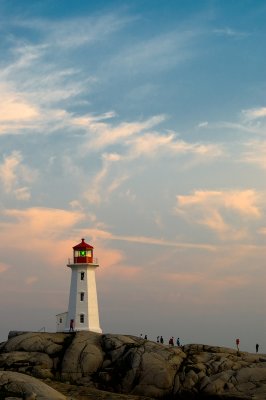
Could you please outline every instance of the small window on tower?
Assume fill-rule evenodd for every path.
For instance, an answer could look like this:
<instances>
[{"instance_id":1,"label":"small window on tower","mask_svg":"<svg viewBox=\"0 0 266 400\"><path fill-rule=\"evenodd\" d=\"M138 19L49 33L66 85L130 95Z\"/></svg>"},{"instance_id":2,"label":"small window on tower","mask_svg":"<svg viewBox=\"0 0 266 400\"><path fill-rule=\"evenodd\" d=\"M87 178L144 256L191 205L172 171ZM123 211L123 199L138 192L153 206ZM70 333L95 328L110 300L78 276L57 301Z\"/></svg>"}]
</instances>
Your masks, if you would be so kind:
<instances>
[{"instance_id":1,"label":"small window on tower","mask_svg":"<svg viewBox=\"0 0 266 400\"><path fill-rule=\"evenodd\" d=\"M80 295L80 301L84 301L84 292L81 292Z\"/></svg>"},{"instance_id":2,"label":"small window on tower","mask_svg":"<svg viewBox=\"0 0 266 400\"><path fill-rule=\"evenodd\" d=\"M85 250L81 250L80 252L80 256L83 257L87 256L86 255L86 251Z\"/></svg>"},{"instance_id":3,"label":"small window on tower","mask_svg":"<svg viewBox=\"0 0 266 400\"><path fill-rule=\"evenodd\" d=\"M83 272L81 272L81 280L84 280L85 273Z\"/></svg>"},{"instance_id":4,"label":"small window on tower","mask_svg":"<svg viewBox=\"0 0 266 400\"><path fill-rule=\"evenodd\" d=\"M61 319L60 317L59 322L62 323L62 318Z\"/></svg>"},{"instance_id":5,"label":"small window on tower","mask_svg":"<svg viewBox=\"0 0 266 400\"><path fill-rule=\"evenodd\" d=\"M84 323L84 314L80 314L80 323Z\"/></svg>"}]
</instances>

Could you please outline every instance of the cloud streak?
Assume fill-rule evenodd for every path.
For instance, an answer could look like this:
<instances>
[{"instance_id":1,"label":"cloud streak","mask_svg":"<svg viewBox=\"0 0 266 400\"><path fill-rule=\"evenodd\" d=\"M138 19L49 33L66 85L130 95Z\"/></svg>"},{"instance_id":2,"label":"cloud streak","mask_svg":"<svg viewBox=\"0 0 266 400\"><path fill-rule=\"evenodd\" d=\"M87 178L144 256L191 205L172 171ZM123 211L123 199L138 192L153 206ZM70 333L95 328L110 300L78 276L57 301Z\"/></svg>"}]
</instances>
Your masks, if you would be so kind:
<instances>
[{"instance_id":1,"label":"cloud streak","mask_svg":"<svg viewBox=\"0 0 266 400\"><path fill-rule=\"evenodd\" d=\"M228 211L239 216L243 219L257 219L261 216L260 203L261 201L259 193L254 190L250 189L248 190L207 191L201 191L199 190L190 195L177 195L177 202L176 213L190 221L207 227L218 235L222 240L238 240L246 237L247 233L245 228L235 228L231 221L231 218L228 218Z\"/></svg>"},{"instance_id":2,"label":"cloud streak","mask_svg":"<svg viewBox=\"0 0 266 400\"><path fill-rule=\"evenodd\" d=\"M3 188L5 193L14 195L18 200L29 200L31 195L29 187L25 186L20 186L24 183L31 183L35 180L37 176L37 172L31 169L23 163L23 158L20 151L14 151L9 155L4 157L3 163L0 166L0 181L2 182Z\"/></svg>"},{"instance_id":3,"label":"cloud streak","mask_svg":"<svg viewBox=\"0 0 266 400\"><path fill-rule=\"evenodd\" d=\"M254 120L264 118L266 117L266 107L259 107L257 108L253 108L245 110L242 110L242 115L243 115L245 119L250 120Z\"/></svg>"}]
</instances>

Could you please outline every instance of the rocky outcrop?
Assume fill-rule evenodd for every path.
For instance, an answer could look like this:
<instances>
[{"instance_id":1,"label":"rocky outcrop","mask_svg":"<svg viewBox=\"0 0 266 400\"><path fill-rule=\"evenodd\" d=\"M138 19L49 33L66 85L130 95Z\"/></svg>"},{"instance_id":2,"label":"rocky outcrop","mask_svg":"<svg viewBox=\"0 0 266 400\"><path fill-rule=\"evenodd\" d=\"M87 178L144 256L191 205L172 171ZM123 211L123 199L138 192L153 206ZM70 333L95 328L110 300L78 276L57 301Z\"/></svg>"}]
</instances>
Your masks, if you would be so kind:
<instances>
[{"instance_id":1,"label":"rocky outcrop","mask_svg":"<svg viewBox=\"0 0 266 400\"><path fill-rule=\"evenodd\" d=\"M233 349L203 345L189 345L182 347L169 347L132 336L106 334L102 335L90 332L78 332L73 334L55 333L23 333L12 337L0 345L0 370L19 372L43 379L58 380L112 392L148 397L154 399L210 398L229 399L266 399L266 356L240 352Z\"/></svg>"},{"instance_id":2,"label":"rocky outcrop","mask_svg":"<svg viewBox=\"0 0 266 400\"><path fill-rule=\"evenodd\" d=\"M66 397L57 391L37 379L20 373L7 371L0 371L0 398L12 399L39 400L66 400Z\"/></svg>"}]
</instances>

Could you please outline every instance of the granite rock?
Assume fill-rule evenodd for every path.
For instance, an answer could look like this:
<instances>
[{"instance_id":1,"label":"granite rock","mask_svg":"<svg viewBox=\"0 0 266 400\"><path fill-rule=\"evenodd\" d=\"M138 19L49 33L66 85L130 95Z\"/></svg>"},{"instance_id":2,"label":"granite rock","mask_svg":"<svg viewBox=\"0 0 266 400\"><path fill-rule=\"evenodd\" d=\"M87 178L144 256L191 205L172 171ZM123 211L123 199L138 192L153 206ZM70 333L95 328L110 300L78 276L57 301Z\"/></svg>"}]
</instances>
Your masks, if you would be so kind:
<instances>
[{"instance_id":1,"label":"granite rock","mask_svg":"<svg viewBox=\"0 0 266 400\"><path fill-rule=\"evenodd\" d=\"M30 376L23 374L15 372L5 371L0 371L0 398L11 399L38 400L66 400L66 397L60 393L39 380Z\"/></svg>"},{"instance_id":2,"label":"granite rock","mask_svg":"<svg viewBox=\"0 0 266 400\"><path fill-rule=\"evenodd\" d=\"M241 352L228 348L195 344L188 345L181 347L170 347L132 336L109 334L102 335L90 332L77 332L75 333L23 333L19 335L14 335L6 342L0 344L0 370L19 372L37 377L68 382L74 384L126 395L143 396L155 399L209 398L216 399L266 399L266 356Z\"/></svg>"}]
</instances>

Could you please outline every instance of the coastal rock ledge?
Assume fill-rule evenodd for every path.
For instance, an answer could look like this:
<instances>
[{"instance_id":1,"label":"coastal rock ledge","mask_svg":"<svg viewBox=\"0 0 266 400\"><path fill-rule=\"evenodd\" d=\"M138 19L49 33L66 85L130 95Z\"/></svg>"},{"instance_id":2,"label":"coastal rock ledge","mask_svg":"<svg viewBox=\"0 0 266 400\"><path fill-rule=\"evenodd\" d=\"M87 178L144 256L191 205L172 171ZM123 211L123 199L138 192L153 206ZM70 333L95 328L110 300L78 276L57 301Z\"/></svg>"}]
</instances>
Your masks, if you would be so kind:
<instances>
[{"instance_id":1,"label":"coastal rock ledge","mask_svg":"<svg viewBox=\"0 0 266 400\"><path fill-rule=\"evenodd\" d=\"M83 394L93 389L94 397L86 398L127 399L230 399L266 399L266 355L239 352L229 348L192 344L181 347L170 347L136 337L116 334L99 334L91 332L56 333L12 332L7 341L0 344L0 399L19 399L38 400L67 399L68 397L51 388L57 382L83 387ZM98 391L110 392L107 397L95 395Z\"/></svg>"}]
</instances>

